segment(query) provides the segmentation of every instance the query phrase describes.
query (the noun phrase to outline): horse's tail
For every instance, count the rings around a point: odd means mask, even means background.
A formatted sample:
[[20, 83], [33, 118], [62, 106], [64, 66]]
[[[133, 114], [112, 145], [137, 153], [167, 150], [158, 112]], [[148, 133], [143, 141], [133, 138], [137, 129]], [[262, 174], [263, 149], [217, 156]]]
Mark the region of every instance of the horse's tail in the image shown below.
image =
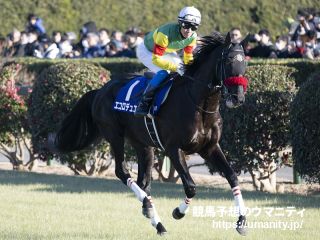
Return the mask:
[[94, 122], [92, 116], [92, 106], [93, 100], [98, 90], [92, 90], [81, 97], [71, 111], [62, 122], [59, 131], [54, 135], [49, 135], [48, 142], [49, 148], [54, 151], [65, 153], [67, 152], [78, 151], [83, 149], [87, 147], [95, 141], [99, 136], [98, 126]]

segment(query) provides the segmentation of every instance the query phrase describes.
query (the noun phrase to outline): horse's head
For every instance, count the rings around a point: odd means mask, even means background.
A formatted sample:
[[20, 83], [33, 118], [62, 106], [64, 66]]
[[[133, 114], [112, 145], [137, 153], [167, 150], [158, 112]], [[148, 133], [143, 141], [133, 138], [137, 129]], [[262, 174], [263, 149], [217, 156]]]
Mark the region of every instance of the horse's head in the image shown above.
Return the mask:
[[230, 108], [238, 107], [244, 103], [245, 99], [245, 95], [248, 82], [244, 76], [246, 68], [246, 64], [244, 50], [245, 46], [247, 42], [247, 38], [240, 43], [232, 43], [229, 32], [226, 37], [225, 42], [222, 49], [221, 59], [217, 73], [218, 76], [225, 87], [225, 92], [226, 106]]

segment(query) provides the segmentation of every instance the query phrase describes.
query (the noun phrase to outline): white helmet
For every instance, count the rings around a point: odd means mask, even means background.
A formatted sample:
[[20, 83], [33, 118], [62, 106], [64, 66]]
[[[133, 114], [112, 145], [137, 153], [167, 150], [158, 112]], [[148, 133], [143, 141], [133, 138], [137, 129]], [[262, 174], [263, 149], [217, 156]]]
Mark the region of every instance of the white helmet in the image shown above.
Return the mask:
[[189, 7], [184, 7], [180, 12], [178, 18], [179, 21], [192, 23], [198, 25], [200, 25], [201, 21], [201, 15], [200, 11], [193, 6], [187, 6]]

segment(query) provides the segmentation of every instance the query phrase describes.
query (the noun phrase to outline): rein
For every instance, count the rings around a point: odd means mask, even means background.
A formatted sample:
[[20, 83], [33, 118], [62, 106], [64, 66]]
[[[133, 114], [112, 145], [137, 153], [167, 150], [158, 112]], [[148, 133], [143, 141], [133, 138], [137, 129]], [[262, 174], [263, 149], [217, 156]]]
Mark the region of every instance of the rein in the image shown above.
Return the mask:
[[[222, 98], [225, 98], [227, 91], [227, 89], [225, 85], [226, 83], [225, 82], [227, 78], [226, 69], [226, 64], [230, 64], [237, 60], [237, 55], [232, 58], [229, 61], [228, 56], [230, 52], [230, 51], [235, 52], [239, 52], [243, 53], [243, 48], [239, 49], [231, 50], [231, 43], [228, 48], [223, 47], [220, 58], [217, 61], [215, 72], [217, 80], [219, 81], [219, 85], [214, 85], [213, 83], [213, 79], [208, 83], [203, 83], [203, 81], [197, 81], [194, 77], [187, 75], [182, 75], [185, 77], [189, 79], [194, 83], [205, 85], [209, 88], [210, 92], [216, 93], [216, 92], [220, 91], [222, 94]], [[189, 95], [192, 102], [196, 107], [198, 109], [202, 112], [209, 114], [214, 114], [218, 112], [219, 111], [208, 111], [205, 109], [196, 104], [196, 103], [191, 94], [189, 89], [187, 89], [188, 95]]]
[[[222, 93], [222, 97], [224, 97], [225, 96], [226, 88], [223, 84], [223, 80], [222, 82], [223, 77], [222, 75], [223, 73], [225, 77], [226, 76], [223, 61], [227, 58], [223, 55], [225, 55], [225, 51], [223, 49], [222, 54], [222, 55], [218, 62], [221, 63], [216, 65], [216, 74], [218, 71], [218, 65], [222, 66], [221, 67], [221, 72], [220, 70], [221, 75], [219, 79], [220, 79], [220, 85], [217, 85], [213, 86], [213, 81], [209, 81], [211, 82], [208, 84], [201, 81], [196, 81], [194, 78], [194, 77], [187, 75], [182, 75], [185, 77], [189, 79], [194, 83], [195, 82], [199, 84], [206, 85], [206, 87], [208, 87], [210, 91], [213, 90], [214, 92], [215, 93], [219, 91], [223, 92]], [[208, 111], [196, 104], [191, 94], [189, 88], [187, 91], [189, 96], [190, 96], [192, 102], [196, 107], [198, 109], [202, 112], [209, 114], [214, 114], [218, 112], [219, 111]]]
[[[202, 112], [209, 114], [214, 114], [218, 112], [219, 111], [208, 111], [204, 109], [195, 103], [195, 100], [193, 98], [191, 93], [190, 92], [189, 88], [187, 88], [187, 92], [191, 100], [191, 101], [196, 107], [198, 109]], [[210, 89], [215, 88], [214, 91], [216, 92], [221, 91], [222, 87], [222, 86], [217, 85], [217, 86], [212, 87], [212, 83], [211, 83], [206, 86]], [[188, 75], [182, 75], [185, 77], [191, 80], [193, 83], [197, 81], [192, 77]], [[199, 83], [200, 83], [204, 85], [204, 83], [200, 82], [196, 82]]]

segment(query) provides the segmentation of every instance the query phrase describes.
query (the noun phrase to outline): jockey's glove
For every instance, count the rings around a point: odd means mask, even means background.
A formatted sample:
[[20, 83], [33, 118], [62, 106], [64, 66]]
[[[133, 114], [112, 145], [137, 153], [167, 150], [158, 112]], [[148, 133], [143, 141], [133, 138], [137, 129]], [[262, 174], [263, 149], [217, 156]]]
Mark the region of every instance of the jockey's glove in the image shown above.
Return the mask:
[[177, 68], [177, 71], [176, 72], [181, 76], [185, 75], [184, 74], [184, 68], [183, 64], [179, 64]]

